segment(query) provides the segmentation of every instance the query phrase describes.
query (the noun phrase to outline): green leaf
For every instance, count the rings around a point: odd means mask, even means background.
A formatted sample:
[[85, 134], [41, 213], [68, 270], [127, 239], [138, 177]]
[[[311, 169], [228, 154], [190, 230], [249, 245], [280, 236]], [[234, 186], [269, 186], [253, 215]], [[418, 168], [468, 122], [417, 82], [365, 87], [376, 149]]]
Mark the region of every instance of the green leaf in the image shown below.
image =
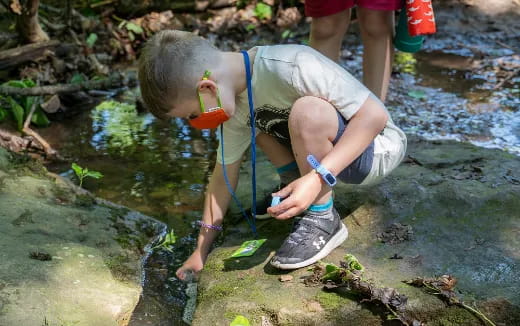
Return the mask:
[[33, 80], [29, 79], [26, 79], [21, 82], [28, 88], [37, 86], [36, 85], [36, 84]]
[[78, 164], [74, 163], [73, 162], [71, 166], [77, 176], [79, 177], [83, 175], [83, 170]]
[[239, 315], [231, 322], [230, 326], [250, 326], [249, 320], [245, 317], [241, 315]]
[[22, 99], [23, 105], [25, 112], [26, 115], [28, 115], [36, 99], [36, 97], [32, 96], [27, 96]]
[[45, 113], [41, 108], [37, 108], [33, 114], [32, 119], [31, 117], [31, 122], [35, 124], [36, 126], [41, 127], [45, 127], [49, 125], [51, 123], [50, 122]]
[[288, 29], [284, 31], [281, 36], [283, 38], [281, 39], [285, 39], [287, 38], [291, 35], [291, 31]]
[[12, 87], [22, 88], [26, 88], [26, 86], [24, 82], [20, 80], [11, 80], [5, 83], [4, 84], [4, 85]]
[[166, 236], [164, 240], [164, 243], [168, 245], [172, 245], [175, 244], [176, 240], [176, 237], [174, 233], [173, 228]]
[[17, 123], [18, 129], [20, 132], [23, 128], [24, 118], [24, 111], [23, 107], [10, 96], [8, 96], [7, 99], [11, 107], [12, 112]]
[[345, 262], [349, 269], [354, 270], [363, 271], [364, 269], [364, 268], [359, 262], [355, 256], [351, 254], [347, 254], [344, 258], [345, 258]]
[[99, 179], [103, 177], [103, 174], [97, 171], [87, 171], [86, 174], [86, 176], [94, 178]]
[[71, 84], [76, 84], [81, 83], [85, 81], [86, 81], [84, 75], [80, 73], [75, 73], [72, 77], [70, 81]]
[[130, 40], [130, 41], [134, 41], [135, 40], [135, 36], [133, 32], [131, 31], [128, 32], [128, 36]]
[[137, 34], [142, 34], [143, 32], [143, 31], [142, 27], [134, 23], [130, 22], [129, 21], [126, 25], [126, 29], [129, 31], [133, 32]]
[[246, 31], [250, 31], [255, 29], [256, 27], [256, 25], [252, 24], [248, 24], [246, 27]]
[[87, 46], [90, 48], [92, 48], [96, 42], [98, 38], [97, 34], [95, 33], [90, 33], [86, 40]]
[[271, 6], [261, 2], [257, 3], [253, 12], [253, 15], [260, 19], [261, 20], [267, 19], [271, 19], [272, 15], [272, 10]]
[[0, 108], [0, 122], [4, 120], [7, 116], [8, 115], [8, 111], [6, 109], [2, 108]]
[[409, 92], [408, 91], [408, 95], [412, 97], [417, 99], [421, 99], [426, 97], [426, 93], [424, 91], [420, 90], [413, 90]]
[[326, 273], [328, 273], [332, 272], [340, 270], [339, 269], [339, 267], [333, 264], [327, 264], [325, 268]]

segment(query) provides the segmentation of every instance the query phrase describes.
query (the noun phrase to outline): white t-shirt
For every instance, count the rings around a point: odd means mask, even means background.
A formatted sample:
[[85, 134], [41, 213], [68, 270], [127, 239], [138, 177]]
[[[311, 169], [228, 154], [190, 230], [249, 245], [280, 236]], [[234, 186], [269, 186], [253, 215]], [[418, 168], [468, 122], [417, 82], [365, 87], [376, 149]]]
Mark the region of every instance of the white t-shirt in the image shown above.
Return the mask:
[[[313, 96], [321, 98], [332, 104], [347, 121], [360, 109], [369, 96], [379, 101], [367, 88], [342, 67], [310, 47], [301, 45], [258, 46], [254, 61], [252, 78], [253, 98], [255, 110], [266, 105], [288, 113], [296, 100], [304, 96]], [[363, 183], [369, 183], [387, 174], [397, 166], [404, 156], [406, 149], [406, 136], [399, 128], [395, 126], [390, 117], [387, 123], [385, 130], [374, 139], [374, 158], [371, 171]], [[251, 143], [251, 130], [249, 124], [249, 110], [247, 94], [247, 90], [237, 96], [235, 114], [223, 124], [224, 140], [224, 156], [225, 164], [230, 164], [240, 159]], [[218, 150], [217, 161], [221, 163], [221, 143]]]

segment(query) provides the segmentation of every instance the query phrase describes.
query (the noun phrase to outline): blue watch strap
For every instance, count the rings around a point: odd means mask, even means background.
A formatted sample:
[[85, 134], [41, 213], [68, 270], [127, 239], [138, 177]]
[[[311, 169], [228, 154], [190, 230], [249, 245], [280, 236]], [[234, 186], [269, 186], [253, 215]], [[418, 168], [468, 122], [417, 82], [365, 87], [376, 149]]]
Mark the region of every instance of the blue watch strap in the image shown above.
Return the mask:
[[331, 187], [335, 185], [337, 181], [336, 180], [335, 176], [328, 170], [323, 166], [320, 163], [312, 154], [307, 155], [307, 160], [311, 167], [317, 171], [325, 182]]

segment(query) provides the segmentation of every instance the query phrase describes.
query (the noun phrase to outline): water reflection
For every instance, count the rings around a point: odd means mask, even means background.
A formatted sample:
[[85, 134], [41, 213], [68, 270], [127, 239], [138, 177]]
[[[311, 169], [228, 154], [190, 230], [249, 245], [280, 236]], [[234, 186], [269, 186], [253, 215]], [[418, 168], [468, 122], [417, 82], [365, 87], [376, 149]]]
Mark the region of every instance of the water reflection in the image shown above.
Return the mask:
[[[124, 205], [160, 219], [173, 227], [180, 238], [193, 231], [192, 223], [200, 214], [203, 201], [203, 193], [211, 165], [213, 161], [217, 144], [213, 133], [208, 130], [202, 131], [193, 130], [181, 119], [175, 119], [168, 123], [158, 121], [149, 114], [139, 115], [134, 105], [115, 101], [106, 101], [75, 119], [66, 123], [55, 122], [53, 128], [59, 130], [61, 136], [48, 138], [51, 142], [62, 154], [78, 164], [103, 173], [105, 177], [99, 180], [87, 180], [84, 186], [100, 197]], [[70, 164], [50, 166], [50, 169], [60, 173], [68, 173]]]

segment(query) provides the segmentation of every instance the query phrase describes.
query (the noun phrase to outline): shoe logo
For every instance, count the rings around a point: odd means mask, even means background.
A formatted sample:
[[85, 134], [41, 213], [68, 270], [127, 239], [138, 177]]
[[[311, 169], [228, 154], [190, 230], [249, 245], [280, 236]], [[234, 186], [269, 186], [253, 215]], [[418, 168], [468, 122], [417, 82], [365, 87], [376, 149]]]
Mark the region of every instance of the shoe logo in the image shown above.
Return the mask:
[[321, 245], [325, 244], [326, 242], [323, 238], [323, 236], [320, 236], [318, 242], [314, 241], [313, 244], [319, 251], [321, 249]]

